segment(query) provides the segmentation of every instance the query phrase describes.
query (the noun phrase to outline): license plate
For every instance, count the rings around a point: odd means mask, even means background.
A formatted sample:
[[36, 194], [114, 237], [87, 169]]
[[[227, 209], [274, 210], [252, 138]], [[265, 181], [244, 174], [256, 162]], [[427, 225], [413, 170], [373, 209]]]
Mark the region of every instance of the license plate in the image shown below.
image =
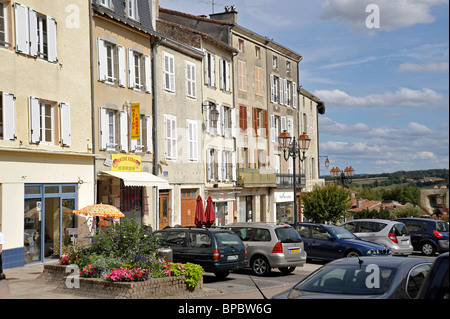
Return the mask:
[[238, 256], [236, 255], [230, 255], [232, 256], [227, 256], [227, 260], [229, 261], [233, 261], [238, 260]]
[[300, 249], [290, 249], [290, 252], [293, 253], [299, 253], [300, 251]]
[[402, 240], [402, 243], [405, 244], [409, 244], [409, 240]]

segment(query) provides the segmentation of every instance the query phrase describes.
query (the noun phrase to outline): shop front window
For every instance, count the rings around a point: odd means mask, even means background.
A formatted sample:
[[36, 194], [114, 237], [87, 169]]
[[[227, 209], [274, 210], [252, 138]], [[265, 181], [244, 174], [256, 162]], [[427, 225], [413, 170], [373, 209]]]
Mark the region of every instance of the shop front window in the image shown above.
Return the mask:
[[293, 223], [294, 221], [293, 206], [293, 202], [284, 202], [282, 203], [277, 203], [276, 206], [276, 217], [277, 223]]

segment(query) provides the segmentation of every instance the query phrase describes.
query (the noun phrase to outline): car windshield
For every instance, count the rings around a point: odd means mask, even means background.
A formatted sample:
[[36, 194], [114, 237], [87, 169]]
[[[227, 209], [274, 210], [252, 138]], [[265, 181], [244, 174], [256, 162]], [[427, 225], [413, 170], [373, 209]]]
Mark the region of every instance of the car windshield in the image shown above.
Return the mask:
[[294, 228], [290, 227], [284, 227], [282, 228], [277, 228], [276, 227], [275, 232], [278, 238], [281, 243], [298, 243], [302, 242], [302, 239], [299, 234]]
[[357, 264], [353, 265], [345, 265], [336, 264], [325, 267], [314, 275], [304, 281], [299, 283], [290, 293], [289, 298], [295, 298], [302, 294], [302, 292], [307, 292], [329, 294], [358, 295], [376, 295], [383, 294], [389, 287], [396, 271], [394, 268], [378, 266], [373, 264], [361, 265]]
[[240, 238], [234, 233], [228, 232], [217, 232], [216, 234], [215, 232], [215, 237], [217, 240], [219, 247], [222, 246], [233, 246], [242, 244], [242, 242]]
[[448, 223], [440, 221], [436, 223], [436, 230], [442, 232], [449, 232], [449, 227]]
[[357, 238], [355, 235], [346, 229], [341, 227], [329, 227], [329, 229], [328, 230], [336, 237], [340, 239], [352, 239]]

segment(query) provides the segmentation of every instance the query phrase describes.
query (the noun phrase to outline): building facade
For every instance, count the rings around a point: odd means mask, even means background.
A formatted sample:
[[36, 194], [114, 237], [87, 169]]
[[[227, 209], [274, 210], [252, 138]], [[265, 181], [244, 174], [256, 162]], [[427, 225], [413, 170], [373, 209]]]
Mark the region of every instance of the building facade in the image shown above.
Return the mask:
[[0, 115], [0, 229], [5, 235], [3, 258], [4, 268], [15, 267], [34, 262], [41, 262], [46, 258], [58, 256], [64, 246], [70, 243], [68, 230], [77, 227], [72, 210], [93, 203], [94, 185], [92, 128], [91, 124], [90, 63], [88, 55], [90, 51], [89, 38], [89, 5], [87, 1], [76, 0], [69, 3], [64, 2], [25, 0], [19, 2], [1, 0], [0, 8]]

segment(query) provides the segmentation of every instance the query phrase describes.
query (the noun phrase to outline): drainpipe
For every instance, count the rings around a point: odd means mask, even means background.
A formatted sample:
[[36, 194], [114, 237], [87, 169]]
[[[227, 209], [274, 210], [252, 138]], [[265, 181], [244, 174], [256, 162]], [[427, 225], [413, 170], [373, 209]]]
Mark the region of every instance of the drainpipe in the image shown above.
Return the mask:
[[[95, 122], [95, 110], [94, 77], [94, 57], [93, 50], [94, 52], [93, 37], [93, 15], [92, 2], [89, 0], [90, 28], [89, 26], [90, 32], [90, 54], [91, 64], [90, 68], [91, 68], [90, 72], [91, 76], [91, 120], [92, 138], [91, 136], [92, 142], [92, 151], [94, 155], [96, 154], [96, 147], [95, 143], [96, 141], [95, 137], [96, 133], [95, 128], [96, 127]], [[97, 180], [96, 165], [96, 161], [95, 155], [93, 161], [94, 175], [93, 183], [94, 185], [94, 203], [97, 203]]]

